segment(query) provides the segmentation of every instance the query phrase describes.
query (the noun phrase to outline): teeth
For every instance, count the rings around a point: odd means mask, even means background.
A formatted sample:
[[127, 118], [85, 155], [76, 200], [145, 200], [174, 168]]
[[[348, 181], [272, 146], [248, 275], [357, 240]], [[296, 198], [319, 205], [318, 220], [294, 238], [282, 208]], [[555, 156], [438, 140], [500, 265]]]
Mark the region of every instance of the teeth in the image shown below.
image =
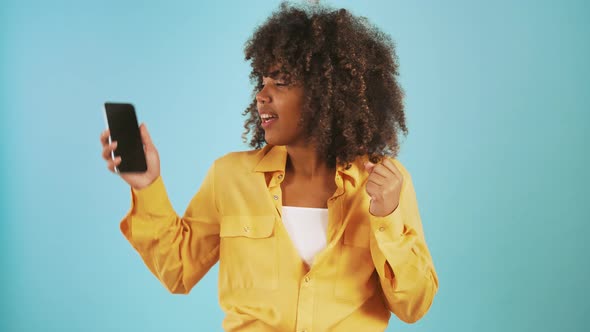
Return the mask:
[[267, 120], [272, 118], [276, 118], [276, 116], [267, 114], [263, 114], [260, 116], [263, 120]]

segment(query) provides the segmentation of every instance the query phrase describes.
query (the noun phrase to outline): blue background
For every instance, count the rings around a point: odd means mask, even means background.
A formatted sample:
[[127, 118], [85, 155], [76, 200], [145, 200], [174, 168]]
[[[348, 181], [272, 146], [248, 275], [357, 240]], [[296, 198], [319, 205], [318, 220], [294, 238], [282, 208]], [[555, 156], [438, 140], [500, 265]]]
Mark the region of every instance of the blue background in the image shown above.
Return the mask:
[[[278, 1], [219, 2], [27, 1], [0, 1], [0, 115], [1, 155], [0, 258], [0, 331], [221, 331], [222, 314], [217, 299], [217, 266], [186, 296], [168, 294], [119, 232], [119, 222], [131, 206], [128, 186], [105, 168], [98, 137], [105, 127], [102, 110], [104, 100], [134, 102], [140, 122], [146, 122], [162, 159], [162, 175], [177, 213], [182, 214], [213, 160], [227, 152], [248, 149], [241, 141], [243, 110], [250, 101], [249, 65], [243, 61], [243, 44], [252, 32], [277, 7]], [[440, 280], [440, 290], [429, 313], [413, 326], [392, 318], [389, 331], [582, 331], [588, 324], [590, 224], [588, 163], [589, 159], [590, 5], [584, 1], [449, 1], [334, 1], [329, 3], [365, 16], [395, 39], [400, 60], [410, 133], [398, 158], [412, 173], [427, 239]]]

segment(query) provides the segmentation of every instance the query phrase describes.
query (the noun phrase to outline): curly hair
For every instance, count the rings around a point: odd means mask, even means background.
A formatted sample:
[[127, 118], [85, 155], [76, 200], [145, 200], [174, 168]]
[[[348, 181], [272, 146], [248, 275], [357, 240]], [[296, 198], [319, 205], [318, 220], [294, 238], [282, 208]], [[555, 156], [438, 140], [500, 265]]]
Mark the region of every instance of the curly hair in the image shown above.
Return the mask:
[[377, 162], [387, 155], [395, 157], [399, 151], [398, 132], [402, 131], [407, 137], [403, 100], [403, 91], [397, 81], [399, 65], [393, 42], [390, 37], [368, 22], [366, 18], [355, 16], [345, 9], [335, 10], [317, 5], [306, 5], [296, 6], [283, 2], [279, 7], [254, 33], [245, 45], [245, 61], [251, 61], [250, 81], [255, 85], [251, 103], [242, 115], [246, 116], [242, 138], [246, 143], [248, 135], [252, 132], [249, 144], [255, 149], [265, 145], [264, 133], [256, 106], [256, 93], [262, 89], [262, 78], [272, 66], [280, 66], [280, 71], [303, 86], [304, 97], [301, 121], [305, 136], [316, 144], [319, 155], [324, 156], [328, 165], [348, 164], [360, 156], [368, 155], [372, 161]]

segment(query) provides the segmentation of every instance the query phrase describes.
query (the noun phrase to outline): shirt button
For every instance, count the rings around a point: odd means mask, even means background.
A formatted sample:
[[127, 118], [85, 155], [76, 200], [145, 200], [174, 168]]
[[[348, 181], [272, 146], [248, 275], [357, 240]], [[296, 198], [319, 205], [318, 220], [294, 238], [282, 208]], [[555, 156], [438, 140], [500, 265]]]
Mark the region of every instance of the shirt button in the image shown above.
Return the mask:
[[385, 231], [385, 227], [384, 226], [380, 226], [382, 227], [379, 227], [379, 231], [381, 232]]
[[309, 275], [308, 277], [307, 275], [304, 279], [305, 283], [309, 283], [310, 279]]
[[278, 200], [279, 196], [278, 198], [278, 195], [273, 195], [274, 200]]
[[245, 231], [243, 232], [247, 232], [245, 233], [249, 232], [250, 228], [249, 226], [244, 226], [243, 230]]
[[279, 173], [278, 178], [280, 181], [283, 177], [283, 175], [281, 174], [280, 175]]

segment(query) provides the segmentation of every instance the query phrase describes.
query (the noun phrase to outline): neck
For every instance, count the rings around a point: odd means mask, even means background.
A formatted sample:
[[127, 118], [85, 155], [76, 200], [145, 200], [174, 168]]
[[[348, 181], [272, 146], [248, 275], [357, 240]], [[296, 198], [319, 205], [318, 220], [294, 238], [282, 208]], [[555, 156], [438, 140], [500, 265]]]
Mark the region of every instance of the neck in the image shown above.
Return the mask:
[[287, 146], [287, 151], [288, 157], [287, 159], [286, 170], [293, 173], [295, 175], [313, 179], [313, 178], [329, 176], [329, 177], [333, 177], [335, 169], [329, 167], [326, 161], [318, 155], [314, 146], [310, 145], [306, 146]]

